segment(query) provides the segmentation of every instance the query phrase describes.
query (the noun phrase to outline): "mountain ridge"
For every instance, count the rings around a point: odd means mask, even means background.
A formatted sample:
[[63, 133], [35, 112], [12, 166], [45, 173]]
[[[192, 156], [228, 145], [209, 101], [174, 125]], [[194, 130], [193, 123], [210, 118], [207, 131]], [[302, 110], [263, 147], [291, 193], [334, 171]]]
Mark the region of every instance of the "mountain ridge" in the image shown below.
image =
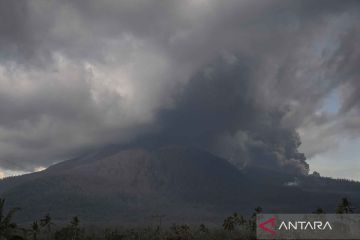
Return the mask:
[[[257, 167], [249, 167], [240, 170], [225, 160], [201, 149], [185, 146], [165, 146], [153, 149], [135, 148], [115, 148], [105, 149], [54, 165], [43, 171], [6, 179], [0, 181], [0, 195], [6, 198], [11, 207], [17, 206], [23, 208], [18, 217], [23, 221], [30, 221], [49, 212], [55, 219], [64, 220], [76, 215], [89, 222], [111, 221], [116, 222], [142, 222], [145, 218], [154, 214], [166, 214], [168, 221], [177, 220], [195, 222], [218, 222], [234, 211], [251, 212], [253, 208], [260, 206], [270, 212], [288, 212], [311, 211], [318, 207], [322, 207], [328, 211], [335, 209], [337, 201], [342, 197], [347, 196], [356, 204], [360, 204], [360, 183], [351, 183], [311, 176], [296, 176]], [[296, 181], [296, 185], [287, 184]]]

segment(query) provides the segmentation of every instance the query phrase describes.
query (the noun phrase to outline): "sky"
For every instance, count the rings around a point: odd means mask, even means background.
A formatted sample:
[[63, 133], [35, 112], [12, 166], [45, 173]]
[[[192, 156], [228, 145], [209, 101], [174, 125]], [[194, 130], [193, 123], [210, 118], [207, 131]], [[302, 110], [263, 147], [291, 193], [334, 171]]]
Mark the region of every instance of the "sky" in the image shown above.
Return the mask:
[[360, 135], [360, 85], [359, 76], [360, 50], [360, 2], [335, 0], [262, 1], [252, 0], [187, 0], [181, 1], [143, 0], [91, 0], [85, 1], [71, 0], [0, 0], [0, 177], [41, 170], [53, 164], [110, 144], [128, 144], [136, 146], [145, 141], [160, 144], [188, 144], [202, 148], [226, 159], [239, 168], [253, 165], [300, 174], [308, 174], [315, 170], [326, 176], [360, 180], [358, 150]]
[[[350, 179], [360, 181], [360, 163], [359, 154], [360, 138], [356, 137], [350, 137], [345, 135], [334, 138], [333, 148], [315, 155], [309, 159], [310, 165], [310, 170], [320, 172], [324, 176], [330, 176], [335, 178]], [[321, 111], [325, 112], [329, 114], [335, 114], [339, 111], [341, 106], [339, 92], [334, 90], [325, 100]], [[308, 150], [305, 147], [304, 151]]]

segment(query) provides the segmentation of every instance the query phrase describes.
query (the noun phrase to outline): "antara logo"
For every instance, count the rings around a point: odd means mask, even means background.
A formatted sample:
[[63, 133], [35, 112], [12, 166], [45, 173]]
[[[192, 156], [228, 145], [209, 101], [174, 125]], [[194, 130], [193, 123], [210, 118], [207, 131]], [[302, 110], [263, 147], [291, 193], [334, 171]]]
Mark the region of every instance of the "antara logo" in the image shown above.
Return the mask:
[[321, 221], [282, 221], [279, 226], [280, 227], [276, 227], [276, 219], [277, 218], [273, 217], [261, 223], [257, 226], [264, 231], [271, 234], [271, 235], [275, 235], [277, 230], [287, 231], [292, 230], [321, 230], [319, 231], [328, 230], [332, 230], [332, 228], [331, 224], [327, 221], [325, 223]]
[[[275, 235], [276, 233], [276, 231], [274, 230], [276, 223], [276, 218], [274, 217], [272, 218], [270, 218], [270, 219], [259, 224], [259, 228], [271, 234], [271, 235]], [[267, 225], [270, 225], [272, 228], [267, 227]]]
[[315, 221], [311, 222], [307, 221], [296, 221], [292, 222], [290, 221], [286, 223], [285, 221], [282, 221], [280, 225], [279, 230], [283, 230], [281, 229], [288, 230], [323, 230], [332, 230], [332, 227], [328, 221], [324, 223], [320, 221]]

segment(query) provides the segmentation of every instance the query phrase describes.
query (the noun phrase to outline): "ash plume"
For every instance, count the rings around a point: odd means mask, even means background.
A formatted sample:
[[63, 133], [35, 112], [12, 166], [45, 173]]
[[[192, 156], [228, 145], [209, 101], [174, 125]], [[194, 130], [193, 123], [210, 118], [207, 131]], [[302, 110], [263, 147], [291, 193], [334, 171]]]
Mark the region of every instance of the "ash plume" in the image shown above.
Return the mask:
[[[281, 1], [236, 1], [192, 0], [167, 2], [156, 0], [140, 1], [92, 0], [86, 1], [19, 0], [0, 2], [0, 175], [2, 170], [31, 171], [78, 155], [92, 149], [111, 144], [131, 144], [149, 140], [163, 144], [192, 144], [227, 159], [240, 168], [253, 165], [295, 173], [307, 174], [309, 168], [304, 155], [311, 157], [335, 147], [339, 138], [360, 138], [359, 113], [359, 83], [358, 79], [360, 6], [359, 1], [323, 0]], [[323, 110], [324, 101], [334, 92], [339, 95], [339, 109], [330, 113]]]

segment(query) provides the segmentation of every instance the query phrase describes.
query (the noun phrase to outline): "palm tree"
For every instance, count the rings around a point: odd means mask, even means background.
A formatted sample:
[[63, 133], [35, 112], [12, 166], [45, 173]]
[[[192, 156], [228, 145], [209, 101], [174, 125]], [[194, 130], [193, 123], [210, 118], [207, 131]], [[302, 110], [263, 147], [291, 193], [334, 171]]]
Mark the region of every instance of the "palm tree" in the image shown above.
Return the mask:
[[209, 233], [209, 229], [203, 224], [200, 224], [198, 232], [199, 231], [201, 233]]
[[257, 216], [256, 215], [261, 213], [263, 210], [260, 206], [259, 206], [255, 208], [254, 211], [253, 216]]
[[33, 240], [37, 240], [37, 236], [40, 234], [40, 229], [39, 225], [37, 221], [34, 221], [31, 227], [31, 232], [32, 238]]
[[326, 212], [321, 208], [320, 207], [316, 209], [313, 213], [314, 214], [323, 214]]
[[223, 226], [224, 229], [230, 232], [234, 230], [236, 225], [241, 225], [245, 223], [245, 219], [242, 216], [235, 212], [232, 216], [227, 217], [224, 221]]
[[349, 202], [347, 198], [343, 198], [341, 202], [339, 204], [337, 208], [336, 213], [343, 214], [353, 213], [353, 209], [354, 209], [352, 206], [351, 202]]
[[229, 231], [229, 232], [233, 231], [235, 227], [235, 223], [233, 218], [234, 217], [231, 216], [227, 217], [224, 221], [223, 226], [224, 230]]
[[51, 237], [51, 227], [53, 224], [51, 220], [52, 220], [49, 214], [46, 214], [43, 219], [40, 220], [40, 226], [44, 228], [46, 227], [47, 237], [47, 239], [50, 239]]
[[256, 219], [258, 214], [262, 213], [263, 209], [259, 206], [255, 208], [253, 213], [251, 217], [248, 222], [248, 224], [251, 230], [254, 231], [256, 230]]
[[72, 220], [70, 224], [71, 224], [72, 234], [72, 239], [74, 240], [79, 239], [80, 231], [79, 224], [80, 222], [78, 217], [76, 215]]
[[4, 214], [5, 199], [0, 199], [0, 239], [9, 239], [13, 236], [15, 235], [16, 230], [17, 226], [16, 224], [12, 222], [12, 218], [15, 212], [19, 210], [19, 208], [14, 208], [10, 210], [9, 210], [7, 214]]

